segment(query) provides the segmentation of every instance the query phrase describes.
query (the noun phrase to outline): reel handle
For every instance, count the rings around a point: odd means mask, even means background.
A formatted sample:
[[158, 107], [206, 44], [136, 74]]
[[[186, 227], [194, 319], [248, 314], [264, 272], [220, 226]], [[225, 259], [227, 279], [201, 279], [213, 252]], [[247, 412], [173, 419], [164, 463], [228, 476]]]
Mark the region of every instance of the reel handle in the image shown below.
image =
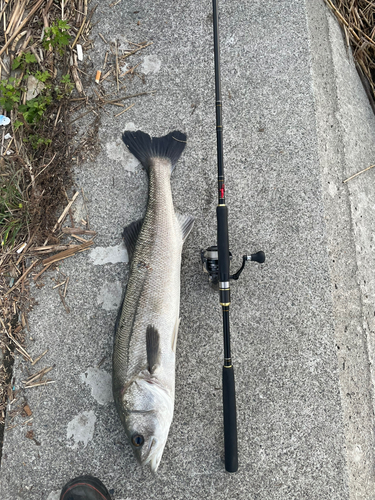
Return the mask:
[[265, 253], [262, 251], [257, 251], [259, 252], [249, 255], [247, 255], [246, 258], [247, 261], [253, 261], [257, 262], [261, 264], [265, 262]]
[[233, 366], [225, 366], [224, 364], [222, 373], [223, 393], [223, 405], [224, 427], [224, 439], [225, 461], [225, 468], [227, 472], [237, 472], [238, 468], [237, 428], [236, 409], [235, 388], [234, 373]]

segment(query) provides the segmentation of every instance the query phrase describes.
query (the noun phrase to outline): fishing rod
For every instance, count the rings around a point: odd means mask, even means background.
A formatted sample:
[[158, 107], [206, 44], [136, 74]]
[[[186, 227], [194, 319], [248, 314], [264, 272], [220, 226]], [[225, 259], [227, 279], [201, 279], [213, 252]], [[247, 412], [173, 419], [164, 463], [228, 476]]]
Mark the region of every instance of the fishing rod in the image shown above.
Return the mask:
[[223, 321], [224, 360], [222, 374], [223, 406], [224, 434], [225, 469], [229, 472], [236, 472], [238, 468], [237, 427], [234, 369], [232, 362], [230, 344], [230, 328], [229, 317], [230, 295], [230, 279], [237, 280], [242, 272], [247, 261], [254, 261], [260, 263], [265, 262], [265, 255], [262, 251], [249, 255], [244, 255], [242, 265], [235, 274], [230, 275], [230, 260], [232, 256], [229, 249], [228, 218], [228, 210], [225, 200], [225, 188], [223, 154], [223, 141], [222, 108], [220, 74], [220, 57], [218, 15], [218, 0], [213, 0], [213, 23], [216, 111], [217, 158], [218, 174], [217, 234], [217, 245], [211, 246], [205, 250], [201, 250], [201, 258], [204, 270], [209, 276], [209, 282], [214, 288], [218, 288]]

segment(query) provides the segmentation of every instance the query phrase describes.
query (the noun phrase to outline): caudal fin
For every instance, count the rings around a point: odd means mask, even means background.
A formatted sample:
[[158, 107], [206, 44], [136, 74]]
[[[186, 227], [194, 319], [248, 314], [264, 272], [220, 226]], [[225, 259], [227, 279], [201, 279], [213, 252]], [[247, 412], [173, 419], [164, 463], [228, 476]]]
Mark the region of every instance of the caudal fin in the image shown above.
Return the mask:
[[168, 158], [171, 162], [172, 166], [171, 169], [173, 170], [185, 147], [187, 138], [186, 134], [178, 131], [174, 131], [165, 136], [159, 138], [151, 137], [147, 134], [141, 131], [131, 132], [133, 131], [125, 131], [122, 136], [123, 141], [131, 153], [141, 162], [144, 167], [148, 170], [151, 164], [153, 158]]

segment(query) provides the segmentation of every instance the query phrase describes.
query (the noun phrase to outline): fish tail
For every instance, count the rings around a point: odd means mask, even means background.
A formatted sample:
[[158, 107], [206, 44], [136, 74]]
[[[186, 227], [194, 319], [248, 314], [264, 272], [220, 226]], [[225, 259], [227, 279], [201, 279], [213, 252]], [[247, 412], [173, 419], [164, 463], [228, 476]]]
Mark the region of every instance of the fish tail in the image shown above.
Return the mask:
[[168, 158], [171, 162], [171, 170], [172, 172], [186, 145], [187, 135], [179, 131], [174, 131], [160, 138], [152, 137], [141, 131], [125, 131], [122, 136], [123, 141], [129, 150], [142, 164], [148, 171], [152, 163], [152, 159], [157, 158]]

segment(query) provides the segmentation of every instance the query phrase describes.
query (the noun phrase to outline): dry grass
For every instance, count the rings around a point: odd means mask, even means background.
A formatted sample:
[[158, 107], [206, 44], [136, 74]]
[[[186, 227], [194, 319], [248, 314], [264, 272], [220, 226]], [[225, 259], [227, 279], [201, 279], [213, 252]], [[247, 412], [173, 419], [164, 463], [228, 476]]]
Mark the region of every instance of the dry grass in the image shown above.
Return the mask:
[[364, 85], [372, 107], [375, 113], [375, 2], [372, 0], [325, 0], [325, 1], [337, 18], [344, 32], [347, 44], [351, 46], [353, 50], [353, 54], [357, 69]]

